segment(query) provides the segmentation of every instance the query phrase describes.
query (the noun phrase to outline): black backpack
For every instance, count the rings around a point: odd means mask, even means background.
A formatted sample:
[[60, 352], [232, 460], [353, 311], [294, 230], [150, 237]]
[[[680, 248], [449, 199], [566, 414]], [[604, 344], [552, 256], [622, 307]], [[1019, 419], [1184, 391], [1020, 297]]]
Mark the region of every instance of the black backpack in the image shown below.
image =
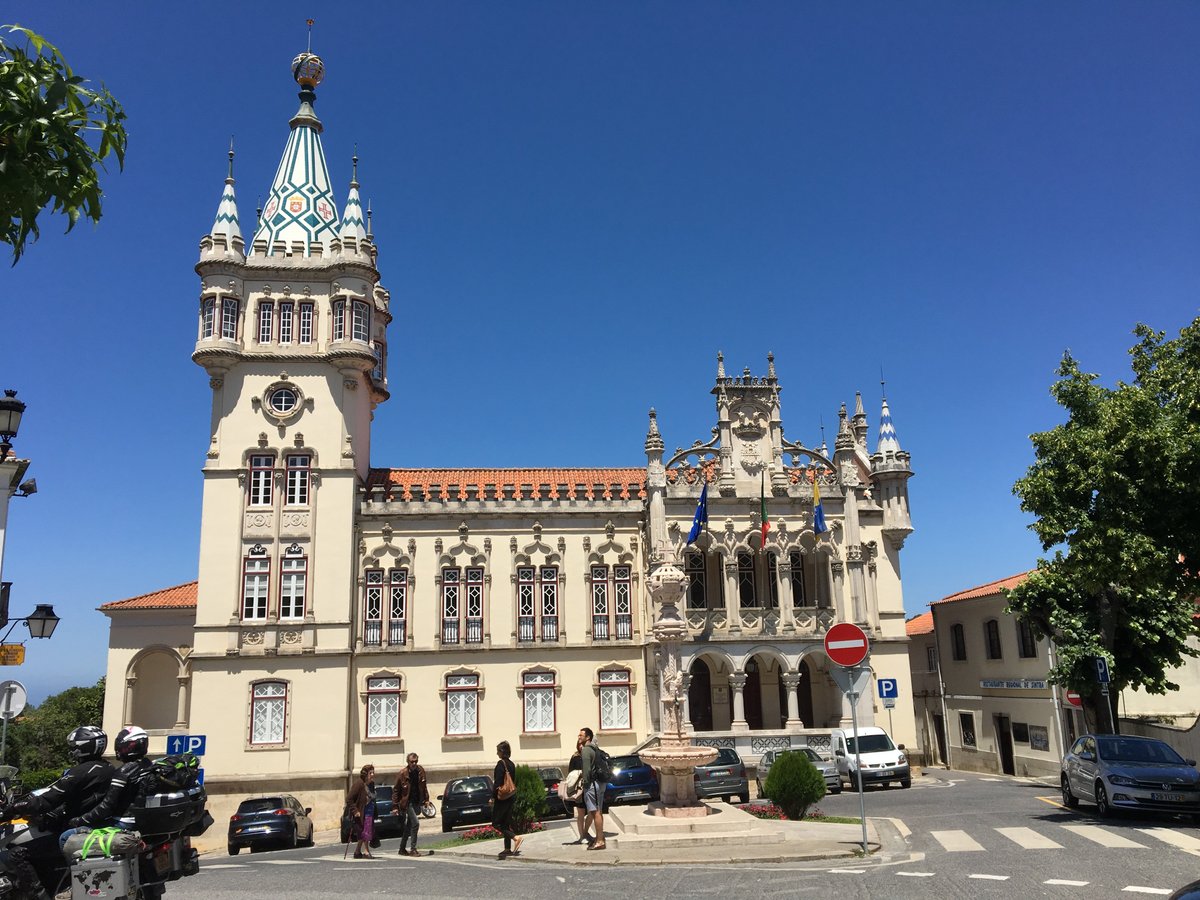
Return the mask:
[[593, 745], [594, 749], [594, 758], [591, 775], [591, 781], [606, 784], [612, 779], [613, 773], [611, 757], [601, 748], [597, 745]]

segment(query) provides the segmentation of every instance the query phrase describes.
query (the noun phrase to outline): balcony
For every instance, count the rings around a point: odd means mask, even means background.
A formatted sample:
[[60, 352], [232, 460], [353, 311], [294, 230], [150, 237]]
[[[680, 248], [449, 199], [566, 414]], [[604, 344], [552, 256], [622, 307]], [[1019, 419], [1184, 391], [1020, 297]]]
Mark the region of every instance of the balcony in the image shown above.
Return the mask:
[[782, 633], [817, 636], [823, 634], [836, 620], [835, 611], [831, 608], [802, 607], [792, 610], [792, 622], [788, 623], [779, 609], [745, 608], [736, 611], [732, 620], [726, 609], [688, 609], [685, 614], [690, 637], [708, 639], [725, 636], [774, 635]]

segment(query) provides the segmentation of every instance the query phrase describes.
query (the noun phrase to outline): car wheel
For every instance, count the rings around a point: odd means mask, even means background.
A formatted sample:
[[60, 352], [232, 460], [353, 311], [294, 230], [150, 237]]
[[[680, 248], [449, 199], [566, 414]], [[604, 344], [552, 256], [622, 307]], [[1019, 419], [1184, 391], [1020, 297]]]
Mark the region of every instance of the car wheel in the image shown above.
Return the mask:
[[906, 789], [911, 787], [911, 777], [903, 779], [899, 782], [901, 788]]
[[1067, 775], [1063, 774], [1061, 777], [1061, 791], [1063, 803], [1067, 808], [1074, 809], [1078, 807], [1079, 803], [1079, 799], [1072, 793]]
[[1108, 817], [1112, 815], [1113, 811], [1108, 798], [1106, 790], [1102, 782], [1097, 781], [1095, 788], [1095, 800], [1098, 814], [1102, 817]]
[[294, 849], [299, 845], [298, 832], [298, 826], [293, 826], [291, 833], [286, 842], [288, 848]]
[[231, 856], [235, 856], [239, 854], [241, 848], [238, 845], [230, 844], [227, 846], [228, 854]]
[[747, 792], [738, 796], [738, 801], [742, 804], [748, 804], [750, 801], [749, 793]]
[[444, 817], [443, 816], [442, 825], [442, 830], [444, 833], [452, 831], [453, 827], [453, 821]]
[[830, 787], [830, 792], [833, 794], [841, 794], [843, 790], [843, 786], [839, 779], [839, 781], [836, 786]]

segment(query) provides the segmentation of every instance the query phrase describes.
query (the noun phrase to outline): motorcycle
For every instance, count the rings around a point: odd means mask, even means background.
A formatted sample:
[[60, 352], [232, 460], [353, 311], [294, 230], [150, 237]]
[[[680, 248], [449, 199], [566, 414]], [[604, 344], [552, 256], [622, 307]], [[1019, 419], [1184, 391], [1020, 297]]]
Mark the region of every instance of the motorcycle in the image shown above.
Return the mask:
[[119, 822], [122, 834], [136, 839], [118, 842], [133, 849], [130, 853], [107, 855], [112, 846], [102, 841], [87, 842], [87, 835], [73, 835], [63, 853], [59, 851], [58, 837], [64, 827], [52, 818], [11, 817], [6, 814], [15, 797], [11, 788], [17, 770], [9, 765], [0, 767], [0, 900], [33, 900], [42, 888], [52, 897], [69, 886], [73, 898], [111, 898], [115, 900], [159, 900], [165, 893], [167, 883], [199, 872], [198, 852], [191, 846], [191, 838], [201, 834], [214, 823], [206, 808], [206, 795], [202, 786], [196, 785], [174, 792], [157, 792], [143, 798]]

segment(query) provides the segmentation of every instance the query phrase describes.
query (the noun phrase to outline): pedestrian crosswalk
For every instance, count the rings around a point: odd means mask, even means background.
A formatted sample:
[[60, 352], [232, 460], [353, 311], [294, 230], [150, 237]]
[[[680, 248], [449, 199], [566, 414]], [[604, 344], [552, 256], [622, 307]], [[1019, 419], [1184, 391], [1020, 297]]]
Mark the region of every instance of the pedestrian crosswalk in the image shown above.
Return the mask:
[[1025, 850], [1061, 850], [1075, 838], [1109, 849], [1144, 849], [1165, 844], [1200, 856], [1200, 837], [1178, 830], [1164, 827], [1148, 828], [1121, 828], [1087, 824], [1047, 824], [1039, 828], [1027, 827], [1001, 827], [966, 830], [938, 830], [927, 833], [945, 852], [984, 852], [990, 849], [1010, 848], [1013, 844]]

